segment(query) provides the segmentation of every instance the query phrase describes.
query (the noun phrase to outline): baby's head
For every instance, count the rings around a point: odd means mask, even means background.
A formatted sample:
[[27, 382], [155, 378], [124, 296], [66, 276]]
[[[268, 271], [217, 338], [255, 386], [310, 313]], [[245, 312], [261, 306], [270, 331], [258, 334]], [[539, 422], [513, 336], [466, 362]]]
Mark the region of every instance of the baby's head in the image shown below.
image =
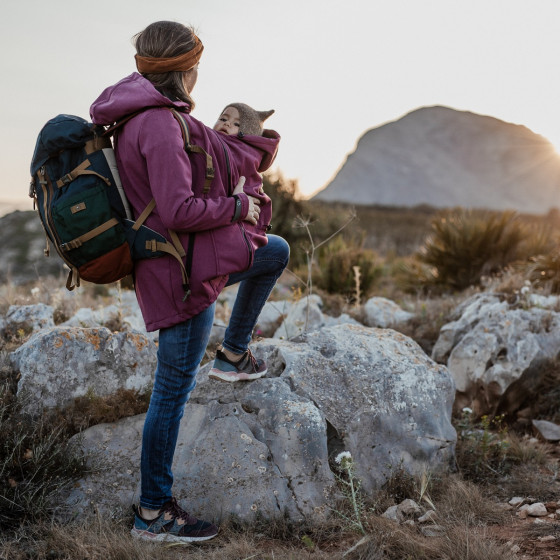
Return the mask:
[[256, 111], [246, 104], [240, 103], [230, 103], [222, 112], [218, 120], [213, 128], [216, 131], [229, 135], [261, 135], [263, 131], [263, 122], [274, 113], [274, 110], [264, 111]]

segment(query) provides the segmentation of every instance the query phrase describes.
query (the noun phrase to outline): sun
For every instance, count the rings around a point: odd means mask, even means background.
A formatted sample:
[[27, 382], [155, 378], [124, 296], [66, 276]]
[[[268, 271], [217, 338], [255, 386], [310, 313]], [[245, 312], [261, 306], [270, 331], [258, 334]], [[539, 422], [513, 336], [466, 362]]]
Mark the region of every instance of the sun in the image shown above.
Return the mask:
[[554, 150], [555, 154], [559, 156], [560, 158], [560, 132], [556, 132], [558, 133], [553, 133], [543, 134], [543, 136], [551, 145]]

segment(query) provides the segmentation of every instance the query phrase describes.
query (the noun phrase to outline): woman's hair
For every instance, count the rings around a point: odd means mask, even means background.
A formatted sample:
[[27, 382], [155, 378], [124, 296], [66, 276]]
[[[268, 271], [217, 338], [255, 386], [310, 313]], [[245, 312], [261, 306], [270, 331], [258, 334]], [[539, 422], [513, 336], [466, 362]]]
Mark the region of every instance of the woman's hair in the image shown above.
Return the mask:
[[[163, 58], [170, 58], [185, 54], [195, 47], [195, 35], [194, 30], [180, 23], [171, 21], [159, 21], [151, 24], [132, 38], [138, 55], [146, 57]], [[161, 92], [165, 95], [175, 97], [189, 104], [192, 110], [196, 104], [184, 87], [183, 79], [185, 72], [179, 71], [171, 71], [164, 73], [143, 73], [142, 75], [147, 79]]]

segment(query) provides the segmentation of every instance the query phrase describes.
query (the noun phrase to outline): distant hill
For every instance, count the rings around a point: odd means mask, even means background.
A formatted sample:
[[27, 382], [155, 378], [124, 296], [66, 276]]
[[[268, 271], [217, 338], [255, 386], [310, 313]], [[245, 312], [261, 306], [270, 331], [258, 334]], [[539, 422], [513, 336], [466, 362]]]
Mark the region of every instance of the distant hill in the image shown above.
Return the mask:
[[367, 131], [359, 140], [355, 151], [351, 153], [332, 181], [313, 198], [318, 200], [347, 202], [362, 205], [411, 206], [426, 204], [436, 207], [453, 207], [458, 206], [499, 210], [512, 209], [530, 213], [545, 213], [552, 207], [560, 207], [560, 156], [549, 141], [525, 127], [504, 122], [494, 118], [438, 106], [418, 109], [395, 121]]
[[33, 201], [29, 198], [19, 200], [8, 200], [0, 199], [0, 217], [10, 213], [18, 210], [22, 211], [29, 210], [33, 209]]

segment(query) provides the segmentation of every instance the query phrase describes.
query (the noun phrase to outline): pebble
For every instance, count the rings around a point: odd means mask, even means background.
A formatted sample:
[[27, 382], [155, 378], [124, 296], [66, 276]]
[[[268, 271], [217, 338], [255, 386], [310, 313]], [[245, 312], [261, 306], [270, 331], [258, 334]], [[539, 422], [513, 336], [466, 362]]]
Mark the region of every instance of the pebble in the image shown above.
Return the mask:
[[520, 497], [515, 497], [510, 500], [509, 500], [508, 504], [514, 507], [517, 507], [523, 504], [524, 502], [524, 498]]

